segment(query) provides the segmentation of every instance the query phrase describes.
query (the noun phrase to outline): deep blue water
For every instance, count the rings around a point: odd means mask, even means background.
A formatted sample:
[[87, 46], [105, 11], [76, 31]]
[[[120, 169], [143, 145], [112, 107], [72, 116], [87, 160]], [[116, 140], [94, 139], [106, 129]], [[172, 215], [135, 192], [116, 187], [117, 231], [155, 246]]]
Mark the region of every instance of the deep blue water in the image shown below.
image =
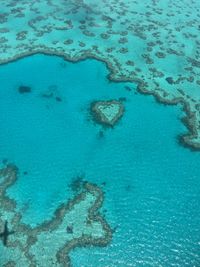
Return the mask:
[[[180, 146], [177, 142], [177, 135], [186, 132], [185, 127], [180, 123], [180, 118], [184, 115], [180, 107], [164, 106], [157, 103], [153, 97], [140, 95], [136, 91], [136, 84], [110, 82], [107, 78], [108, 71], [103, 63], [93, 60], [87, 60], [75, 64], [67, 62], [60, 58], [41, 55], [36, 55], [5, 65], [0, 66], [0, 160], [5, 158], [19, 166], [20, 174], [17, 182], [7, 193], [16, 200], [20, 209], [28, 205], [23, 214], [23, 221], [32, 225], [37, 224], [51, 217], [54, 211], [59, 204], [72, 196], [72, 192], [69, 186], [72, 180], [78, 175], [83, 175], [84, 179], [100, 185], [105, 192], [105, 199], [102, 211], [111, 227], [116, 228], [111, 245], [104, 248], [88, 248], [76, 249], [71, 254], [73, 266], [93, 267], [154, 266], [200, 266], [200, 153], [191, 151]], [[89, 110], [91, 101], [106, 99], [117, 99], [125, 96], [125, 113], [123, 117], [114, 129], [103, 129], [92, 121]], [[26, 85], [32, 88], [31, 93], [21, 94], [17, 90], [20, 85]], [[46, 98], [40, 95], [51, 91], [55, 97]], [[99, 134], [100, 129], [104, 131], [104, 136], [100, 139]], [[130, 92], [125, 89], [127, 85], [133, 88]], [[56, 101], [55, 96], [59, 98], [63, 101]], [[27, 175], [22, 174], [26, 171]]]

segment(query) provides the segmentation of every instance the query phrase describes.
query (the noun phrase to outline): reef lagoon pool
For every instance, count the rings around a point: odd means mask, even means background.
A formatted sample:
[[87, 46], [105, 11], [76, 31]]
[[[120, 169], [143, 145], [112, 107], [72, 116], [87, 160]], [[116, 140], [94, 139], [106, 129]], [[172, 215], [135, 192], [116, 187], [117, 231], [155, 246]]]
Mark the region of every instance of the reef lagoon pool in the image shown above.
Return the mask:
[[[10, 235], [10, 245], [7, 249], [0, 242], [0, 265], [2, 266], [8, 262], [15, 262], [17, 266], [24, 267], [31, 262], [44, 267], [45, 257], [49, 266], [66, 266], [59, 262], [60, 256], [50, 262], [49, 256], [45, 255], [40, 246], [46, 246], [46, 253], [53, 253], [60, 248], [56, 246], [56, 233], [52, 243], [48, 242], [48, 238], [56, 227], [61, 227], [62, 221], [56, 220], [49, 232], [47, 226], [39, 228], [44, 222], [53, 220], [55, 210], [61, 205], [74, 198], [81, 191], [80, 186], [85, 181], [96, 186], [102, 193], [102, 205], [99, 209], [102, 224], [105, 230], [111, 234], [105, 243], [97, 242], [92, 247], [85, 242], [73, 246], [68, 250], [72, 266], [94, 267], [155, 266], [200, 266], [200, 170], [200, 153], [191, 151], [180, 145], [176, 138], [188, 131], [180, 121], [184, 114], [181, 105], [169, 106], [158, 104], [152, 96], [145, 96], [137, 93], [137, 83], [125, 82], [114, 82], [108, 79], [109, 71], [104, 63], [93, 59], [89, 59], [75, 63], [67, 61], [60, 57], [37, 54], [0, 66], [0, 157], [2, 169], [8, 162], [17, 165], [17, 179], [11, 186], [7, 185], [5, 200], [11, 199], [15, 202], [15, 206], [4, 204], [0, 205], [1, 222], [7, 219], [14, 229], [24, 230], [23, 234], [29, 234], [25, 225], [35, 230], [30, 230], [37, 240], [44, 238], [39, 246], [35, 240], [29, 242], [27, 254], [23, 255], [23, 238], [15, 234]], [[95, 121], [90, 108], [93, 101], [108, 101], [117, 100], [123, 104], [124, 112], [122, 116], [113, 127], [107, 127]], [[67, 231], [72, 240], [76, 238], [71, 225], [61, 229], [63, 237]], [[95, 193], [88, 197], [88, 203], [92, 203]], [[22, 216], [18, 219], [12, 214], [14, 210]], [[79, 227], [78, 215], [74, 223]], [[22, 227], [15, 226], [16, 220]], [[61, 212], [57, 217], [62, 216]]]

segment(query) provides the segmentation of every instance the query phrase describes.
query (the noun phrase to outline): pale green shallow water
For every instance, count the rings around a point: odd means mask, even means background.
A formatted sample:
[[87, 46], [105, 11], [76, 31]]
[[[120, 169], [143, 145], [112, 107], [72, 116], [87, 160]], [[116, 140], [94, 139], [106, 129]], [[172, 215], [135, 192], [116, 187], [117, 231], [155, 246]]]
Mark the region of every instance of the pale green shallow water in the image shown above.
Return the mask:
[[[199, 217], [200, 207], [200, 173], [199, 169], [200, 159], [200, 153], [191, 151], [180, 146], [177, 142], [176, 136], [186, 131], [180, 121], [182, 114], [180, 107], [166, 107], [156, 103], [152, 97], [143, 96], [135, 92], [136, 85], [128, 83], [112, 83], [106, 77], [108, 72], [104, 64], [94, 60], [86, 60], [76, 64], [65, 62], [60, 58], [41, 55], [36, 55], [5, 65], [0, 66], [0, 160], [6, 158], [17, 165], [21, 171], [18, 182], [8, 190], [8, 194], [16, 200], [19, 209], [28, 203], [30, 207], [23, 213], [23, 221], [29, 224], [34, 225], [50, 218], [57, 206], [71, 196], [70, 183], [76, 176], [82, 174], [85, 179], [100, 186], [104, 182], [105, 199], [102, 210], [105, 214], [107, 220], [111, 227], [116, 228], [111, 244], [104, 248], [87, 248], [77, 249], [70, 254], [73, 266], [93, 267], [154, 266], [200, 266], [200, 237], [199, 233], [200, 221]], [[104, 129], [93, 123], [88, 109], [92, 100], [100, 100], [117, 99], [125, 96], [125, 114], [114, 129]], [[19, 95], [18, 88], [20, 84], [31, 86], [33, 92]], [[60, 103], [54, 98], [42, 98], [41, 94], [52, 89], [55, 96], [62, 98]], [[100, 129], [104, 131], [104, 136], [100, 138], [99, 133]], [[126, 90], [125, 85], [133, 88], [130, 92]], [[24, 171], [29, 173], [23, 176]]]

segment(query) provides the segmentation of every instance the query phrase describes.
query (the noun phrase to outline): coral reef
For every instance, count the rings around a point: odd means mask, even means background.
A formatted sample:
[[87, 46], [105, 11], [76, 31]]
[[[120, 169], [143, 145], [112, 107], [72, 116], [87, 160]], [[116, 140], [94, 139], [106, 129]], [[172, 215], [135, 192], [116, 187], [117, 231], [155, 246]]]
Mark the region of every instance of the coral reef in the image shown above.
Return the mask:
[[21, 85], [23, 86], [19, 86], [18, 90], [20, 94], [29, 93], [31, 92], [31, 88], [29, 86], [25, 86]]
[[16, 182], [18, 170], [15, 165], [8, 164], [0, 170], [0, 232], [2, 232], [4, 223], [6, 220], [13, 234], [9, 236], [6, 248], [1, 241], [0, 246], [1, 251], [0, 260], [1, 266], [60, 266], [70, 266], [69, 252], [75, 247], [91, 245], [100, 246], [104, 246], [108, 244], [112, 237], [112, 232], [105, 219], [99, 215], [98, 210], [101, 206], [103, 201], [103, 192], [95, 185], [85, 182], [83, 184], [81, 192], [72, 199], [57, 208], [52, 219], [41, 224], [33, 228], [21, 222], [22, 214], [17, 211], [15, 200], [9, 198], [6, 193], [7, 189]]
[[22, 2], [13, 0], [2, 0], [1, 5], [3, 11], [0, 16], [0, 30], [1, 34], [0, 43], [0, 65], [22, 57], [36, 53], [43, 53], [63, 56], [66, 60], [76, 61], [90, 57], [106, 62], [110, 72], [110, 79], [117, 81], [129, 81], [138, 82], [138, 91], [156, 96], [159, 102], [170, 104], [182, 104], [186, 113], [186, 122], [189, 132], [182, 137], [183, 144], [200, 150], [200, 108], [199, 103], [200, 99], [199, 88], [200, 63], [199, 54], [200, 45], [199, 38], [199, 2], [195, 0], [188, 5], [188, 1], [184, 0], [180, 3], [169, 1], [156, 1], [152, 0], [142, 1], [107, 1], [95, 2], [88, 0], [66, 1], [38, 0], [31, 3], [26, 0]]
[[96, 101], [91, 104], [91, 111], [95, 121], [101, 124], [109, 126], [114, 126], [116, 123], [122, 116], [124, 112], [124, 108], [122, 103], [119, 101], [113, 100], [109, 100], [111, 101]]

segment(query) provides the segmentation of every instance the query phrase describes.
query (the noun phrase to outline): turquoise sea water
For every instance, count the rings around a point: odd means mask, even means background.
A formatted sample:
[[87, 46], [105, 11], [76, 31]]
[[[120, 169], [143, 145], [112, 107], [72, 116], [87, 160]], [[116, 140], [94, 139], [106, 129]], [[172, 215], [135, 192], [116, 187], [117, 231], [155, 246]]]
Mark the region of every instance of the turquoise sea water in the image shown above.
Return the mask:
[[[140, 95], [136, 91], [136, 84], [111, 82], [107, 79], [108, 71], [103, 63], [93, 60], [87, 60], [75, 64], [65, 61], [61, 58], [41, 55], [34, 55], [9, 64], [0, 66], [0, 159], [7, 159], [17, 165], [20, 170], [19, 178], [16, 184], [8, 190], [8, 194], [17, 201], [18, 208], [23, 211], [23, 221], [34, 226], [51, 217], [58, 205], [73, 195], [69, 185], [79, 175], [83, 175], [84, 179], [102, 187], [105, 193], [105, 199], [102, 211], [105, 215], [108, 222], [115, 231], [111, 244], [104, 248], [86, 248], [76, 249], [70, 254], [73, 266], [93, 267], [154, 266], [200, 266], [200, 158], [200, 153], [191, 151], [180, 146], [177, 141], [176, 136], [186, 131], [179, 119], [184, 115], [180, 107], [167, 107], [156, 103], [153, 97]], [[121, 97], [126, 98], [125, 104], [125, 113], [123, 117], [114, 129], [104, 129], [99, 125], [94, 124], [89, 111], [90, 103], [95, 100], [117, 99]], [[17, 89], [21, 85], [29, 86], [33, 89], [30, 93], [20, 94]], [[52, 93], [53, 97], [43, 97], [42, 95]], [[103, 138], [98, 134], [101, 129], [104, 133]], [[132, 87], [131, 91], [126, 91], [125, 86]]]

